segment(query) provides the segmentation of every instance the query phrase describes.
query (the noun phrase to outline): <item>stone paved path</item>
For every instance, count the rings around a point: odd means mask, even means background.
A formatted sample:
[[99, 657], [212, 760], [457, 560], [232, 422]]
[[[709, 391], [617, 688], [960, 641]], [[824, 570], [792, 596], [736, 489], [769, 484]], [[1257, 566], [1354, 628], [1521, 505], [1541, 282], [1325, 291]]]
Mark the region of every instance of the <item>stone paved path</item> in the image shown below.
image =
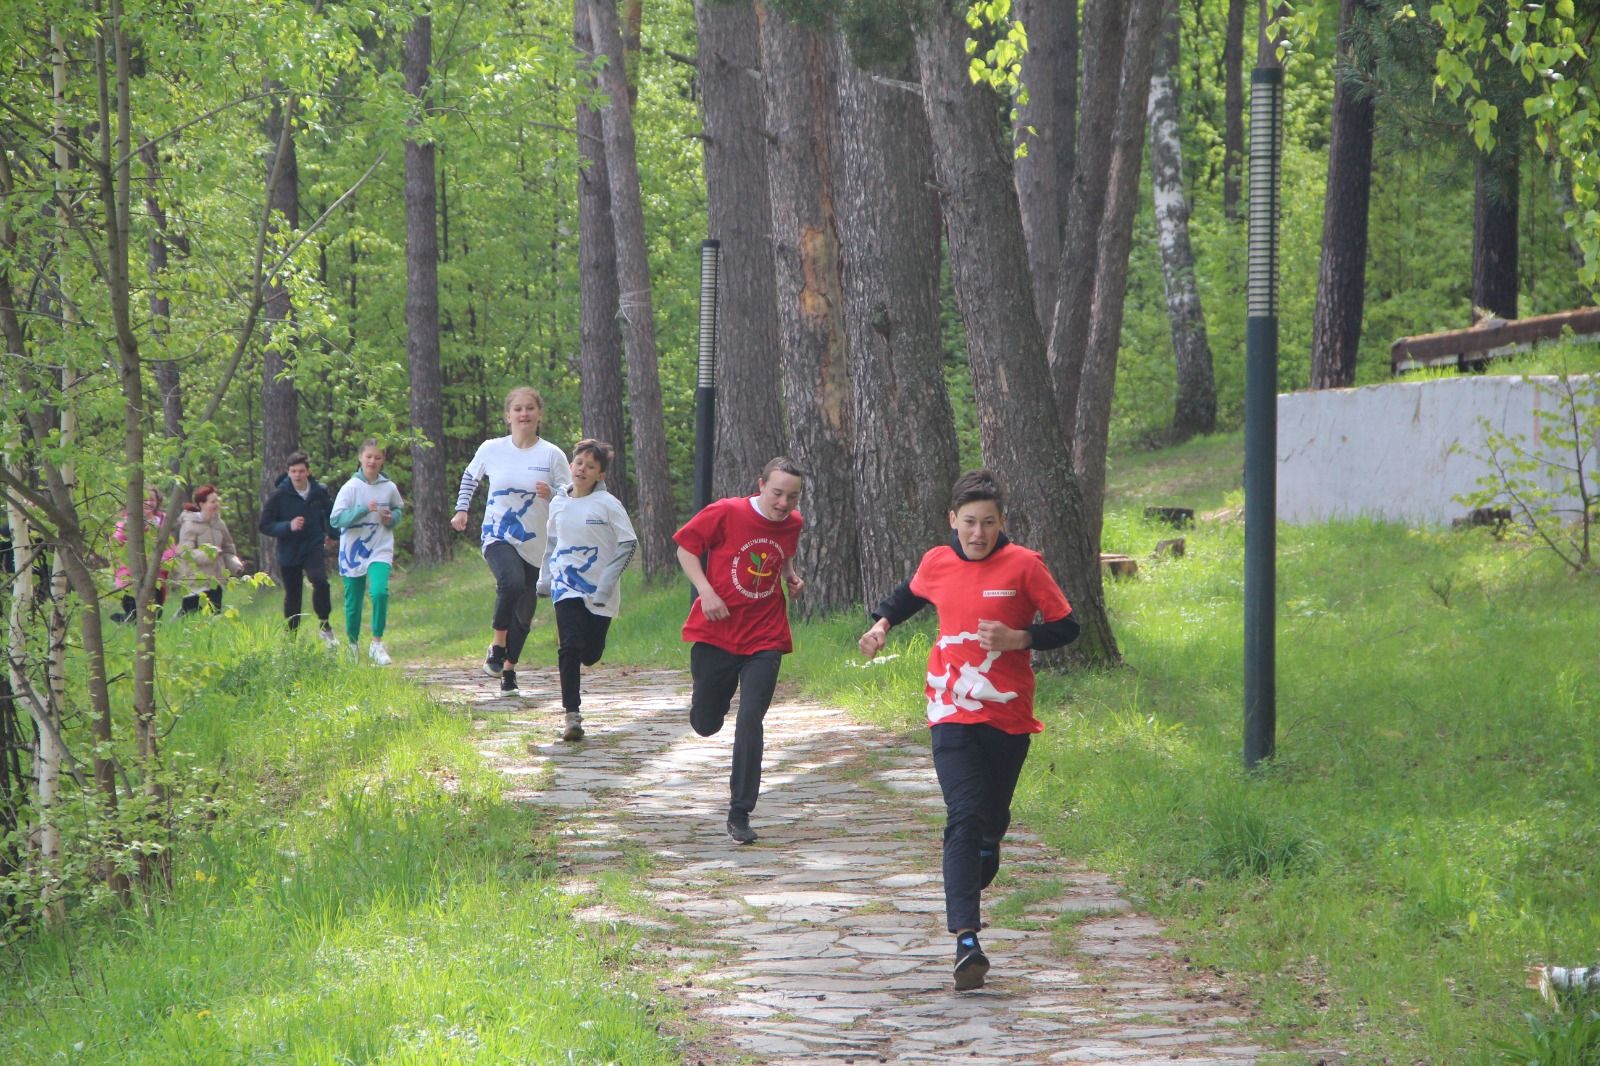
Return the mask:
[[[687, 675], [674, 671], [595, 670], [585, 677], [586, 741], [562, 744], [554, 671], [525, 671], [523, 698], [505, 701], [490, 678], [467, 670], [430, 668], [413, 672], [444, 700], [470, 704], [485, 753], [509, 780], [509, 798], [562, 811], [559, 850], [573, 893], [590, 897], [603, 870], [648, 868], [636, 888], [649, 905], [627, 915], [598, 905], [579, 910], [580, 919], [627, 921], [664, 957], [679, 959], [678, 978], [667, 987], [705, 1027], [685, 1052], [685, 1062], [968, 1064], [1117, 1062], [1129, 1066], [1246, 1066], [1266, 1054], [1236, 1033], [1243, 1009], [1214, 976], [1188, 968], [1154, 919], [1136, 913], [1108, 878], [1077, 868], [1016, 827], [1004, 845], [1001, 876], [985, 896], [984, 943], [994, 965], [984, 990], [957, 995], [951, 985], [952, 939], [944, 931], [938, 843], [942, 809], [927, 749], [888, 739], [836, 709], [779, 698], [768, 714], [762, 800], [751, 821], [762, 837], [755, 846], [734, 846], [723, 832], [733, 722], [716, 738], [698, 739], [687, 726]], [[637, 848], [649, 853], [649, 865], [628, 865]]]

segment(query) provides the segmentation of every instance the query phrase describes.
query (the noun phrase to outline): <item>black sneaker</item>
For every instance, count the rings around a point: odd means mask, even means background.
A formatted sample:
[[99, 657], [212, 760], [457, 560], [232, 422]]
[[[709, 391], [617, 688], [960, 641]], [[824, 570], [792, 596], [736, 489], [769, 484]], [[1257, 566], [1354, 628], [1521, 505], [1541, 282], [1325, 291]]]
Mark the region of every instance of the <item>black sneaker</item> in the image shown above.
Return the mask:
[[968, 932], [958, 935], [956, 943], [956, 959], [954, 967], [954, 981], [956, 991], [974, 990], [983, 987], [986, 975], [990, 968], [990, 964], [979, 943], [975, 933]]
[[491, 676], [502, 674], [507, 656], [507, 650], [503, 645], [492, 644], [489, 649], [484, 662], [485, 673]]
[[987, 845], [980, 849], [981, 874], [981, 888], [986, 888], [991, 884], [997, 874], [1000, 862], [999, 853], [999, 843]]
[[730, 811], [727, 821], [726, 827], [729, 837], [737, 844], [741, 845], [754, 843], [758, 839], [758, 835], [750, 827], [748, 814], [744, 812]]
[[500, 672], [501, 682], [500, 687], [501, 693], [518, 693], [519, 689], [515, 671], [507, 669]]

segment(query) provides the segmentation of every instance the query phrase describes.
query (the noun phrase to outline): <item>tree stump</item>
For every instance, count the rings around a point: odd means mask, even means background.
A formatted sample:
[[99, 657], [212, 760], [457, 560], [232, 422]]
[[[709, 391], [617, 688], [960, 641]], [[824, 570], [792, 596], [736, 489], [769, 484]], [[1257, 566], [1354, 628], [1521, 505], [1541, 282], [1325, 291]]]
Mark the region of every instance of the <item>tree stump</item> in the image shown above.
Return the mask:
[[1134, 559], [1127, 555], [1115, 553], [1100, 553], [1100, 560], [1102, 567], [1106, 568], [1113, 577], [1122, 578], [1135, 577], [1138, 571], [1138, 564]]
[[1145, 518], [1161, 521], [1177, 529], [1187, 528], [1193, 524], [1195, 515], [1193, 508], [1177, 507], [1145, 507], [1144, 514]]
[[1152, 557], [1158, 559], [1165, 557], [1178, 558], [1184, 557], [1186, 549], [1186, 538], [1178, 538], [1164, 539], [1158, 542], [1152, 553]]

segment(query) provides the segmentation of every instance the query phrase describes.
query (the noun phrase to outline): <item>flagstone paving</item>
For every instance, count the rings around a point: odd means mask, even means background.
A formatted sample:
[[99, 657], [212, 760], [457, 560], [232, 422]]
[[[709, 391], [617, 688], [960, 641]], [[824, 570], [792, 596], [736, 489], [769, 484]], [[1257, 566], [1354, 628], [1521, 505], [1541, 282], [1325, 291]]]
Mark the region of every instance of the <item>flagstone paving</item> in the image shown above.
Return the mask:
[[[681, 672], [599, 668], [585, 675], [585, 741], [563, 744], [554, 671], [522, 671], [523, 696], [503, 699], [492, 679], [465, 669], [419, 668], [413, 673], [446, 701], [467, 704], [482, 735], [483, 754], [506, 776], [508, 797], [558, 813], [558, 852], [580, 920], [631, 925], [650, 949], [675, 962], [677, 977], [663, 985], [701, 1024], [685, 1049], [684, 1062], [963, 1064], [1116, 1063], [1126, 1066], [1253, 1066], [1268, 1054], [1238, 1032], [1248, 1008], [1221, 979], [1189, 966], [1155, 920], [1137, 913], [1109, 878], [1073, 865], [1017, 826], [1005, 840], [1000, 878], [985, 894], [984, 944], [994, 966], [983, 990], [956, 994], [951, 983], [953, 939], [944, 931], [939, 842], [942, 807], [928, 752], [858, 723], [839, 709], [781, 698], [768, 712], [762, 796], [751, 822], [762, 838], [754, 846], [735, 846], [724, 833], [733, 721], [716, 738], [697, 738], [687, 724], [688, 677]], [[595, 879], [607, 870], [642, 870], [626, 911], [601, 902]], [[1323, 1062], [1319, 1053], [1279, 1056], [1270, 1061]]]

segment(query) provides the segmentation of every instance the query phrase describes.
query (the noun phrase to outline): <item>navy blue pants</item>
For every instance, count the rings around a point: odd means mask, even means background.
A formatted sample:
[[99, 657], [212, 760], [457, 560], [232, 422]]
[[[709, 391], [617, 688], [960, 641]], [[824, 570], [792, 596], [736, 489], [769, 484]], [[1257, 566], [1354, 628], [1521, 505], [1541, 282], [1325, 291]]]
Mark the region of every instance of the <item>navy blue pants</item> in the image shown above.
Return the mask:
[[690, 712], [691, 726], [700, 737], [711, 736], [721, 730], [736, 691], [739, 697], [730, 781], [730, 813], [749, 814], [755, 807], [759, 793], [764, 745], [764, 718], [774, 693], [783, 653], [774, 649], [741, 656], [708, 643], [698, 642], [691, 646], [691, 672], [694, 684]]
[[982, 852], [987, 849], [994, 855], [1011, 822], [1011, 800], [1031, 741], [1028, 734], [1009, 734], [986, 724], [935, 724], [930, 728], [932, 755], [947, 811], [943, 848], [943, 869], [948, 931], [980, 928], [980, 893], [985, 882]]

